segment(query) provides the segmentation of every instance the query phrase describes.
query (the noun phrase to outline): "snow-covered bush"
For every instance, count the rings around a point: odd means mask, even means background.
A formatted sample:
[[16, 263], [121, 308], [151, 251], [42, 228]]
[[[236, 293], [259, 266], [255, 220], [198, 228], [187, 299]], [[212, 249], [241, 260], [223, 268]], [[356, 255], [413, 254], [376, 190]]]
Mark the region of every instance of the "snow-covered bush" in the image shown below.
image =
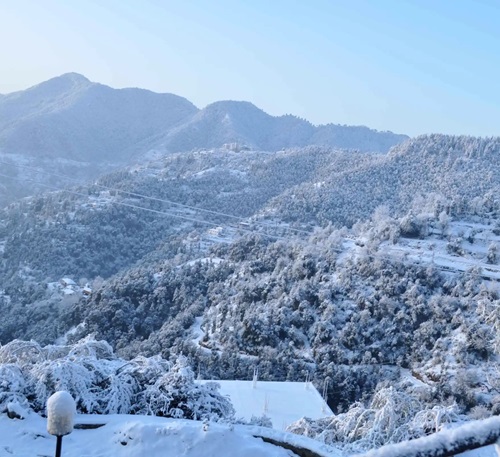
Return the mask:
[[205, 419], [215, 420], [234, 416], [234, 410], [229, 400], [218, 393], [219, 385], [213, 382], [204, 384], [195, 383], [193, 370], [188, 366], [186, 357], [179, 357], [177, 361], [169, 371], [156, 380], [154, 384], [150, 385], [139, 395], [137, 403], [134, 407], [134, 411], [141, 414], [153, 414], [163, 416], [198, 420]]
[[39, 344], [33, 341], [14, 340], [0, 347], [0, 364], [11, 363], [16, 363], [21, 365], [30, 363], [33, 364], [39, 362], [45, 358], [43, 351]]
[[313, 438], [320, 441], [343, 448], [347, 452], [358, 452], [379, 447], [391, 443], [395, 443], [420, 437], [440, 430], [443, 424], [458, 420], [458, 409], [456, 405], [447, 406], [439, 405], [431, 407], [424, 405], [413, 395], [395, 387], [384, 387], [377, 390], [368, 406], [358, 402], [354, 403], [347, 412], [318, 420], [303, 418], [287, 427], [287, 431]]
[[249, 421], [249, 424], [252, 425], [260, 426], [261, 427], [272, 428], [273, 426], [272, 422], [270, 418], [264, 414], [260, 416], [256, 416], [252, 415]]
[[185, 358], [181, 356], [174, 365], [158, 356], [148, 358], [140, 356], [128, 361], [116, 357], [108, 343], [88, 337], [71, 346], [51, 346], [41, 347], [33, 342], [14, 341], [0, 348], [0, 402], [0, 412], [6, 412], [9, 404], [15, 403], [43, 414], [48, 398], [56, 391], [67, 391], [74, 399], [78, 412], [100, 414], [127, 413], [147, 414], [182, 418], [214, 420], [233, 417], [234, 410], [229, 400], [219, 393], [219, 385], [215, 383], [199, 384], [195, 382], [194, 375]]
[[11, 363], [12, 364], [0, 364], [0, 413], [5, 413], [8, 409], [8, 405], [11, 403], [15, 403], [19, 402], [25, 406], [28, 404], [23, 392], [25, 391], [26, 383], [21, 368], [15, 364]]

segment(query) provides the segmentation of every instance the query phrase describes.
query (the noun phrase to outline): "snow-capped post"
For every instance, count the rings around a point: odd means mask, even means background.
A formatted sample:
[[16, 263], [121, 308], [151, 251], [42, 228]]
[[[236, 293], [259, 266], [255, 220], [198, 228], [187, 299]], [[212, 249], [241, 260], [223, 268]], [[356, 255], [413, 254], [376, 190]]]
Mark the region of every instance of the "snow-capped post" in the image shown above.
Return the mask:
[[64, 391], [58, 391], [51, 396], [47, 401], [46, 409], [47, 409], [47, 432], [57, 437], [56, 452], [55, 457], [60, 457], [62, 448], [62, 436], [69, 434], [73, 431], [74, 416], [76, 412], [76, 405], [74, 400], [68, 392]]

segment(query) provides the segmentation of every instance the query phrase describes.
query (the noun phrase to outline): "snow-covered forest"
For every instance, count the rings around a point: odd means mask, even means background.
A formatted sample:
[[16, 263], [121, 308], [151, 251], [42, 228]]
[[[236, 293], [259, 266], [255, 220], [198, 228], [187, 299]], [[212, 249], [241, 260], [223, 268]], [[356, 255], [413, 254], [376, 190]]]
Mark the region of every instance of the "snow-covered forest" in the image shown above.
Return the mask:
[[[178, 127], [162, 136], [165, 149], [148, 155], [149, 159], [104, 175], [91, 183], [79, 184], [68, 174], [35, 169], [25, 161], [9, 162], [18, 183], [41, 176], [64, 183], [69, 189], [42, 193], [9, 204], [0, 210], [0, 411], [15, 416], [44, 412], [45, 401], [55, 390], [67, 390], [74, 396], [79, 412], [93, 414], [146, 414], [177, 418], [237, 421], [231, 403], [219, 393], [217, 384], [197, 384], [194, 379], [250, 379], [257, 369], [262, 380], [291, 381], [312, 380], [335, 414], [319, 421], [303, 418], [288, 429], [351, 454], [426, 435], [463, 422], [500, 414], [499, 350], [500, 205], [499, 139], [430, 135], [409, 139], [386, 152], [357, 146], [357, 150], [339, 149], [343, 144], [308, 141], [333, 125], [315, 129], [294, 117], [273, 118], [246, 104], [215, 105], [199, 111], [184, 100], [174, 99], [187, 112], [171, 121]], [[233, 138], [222, 127], [216, 145], [188, 133], [209, 130], [229, 110], [240, 136]], [[73, 76], [82, 94], [103, 89]], [[186, 152], [179, 146], [181, 133], [192, 140]], [[296, 142], [278, 143], [293, 130]], [[264, 127], [250, 140], [253, 124]], [[232, 139], [232, 146], [218, 144]]]

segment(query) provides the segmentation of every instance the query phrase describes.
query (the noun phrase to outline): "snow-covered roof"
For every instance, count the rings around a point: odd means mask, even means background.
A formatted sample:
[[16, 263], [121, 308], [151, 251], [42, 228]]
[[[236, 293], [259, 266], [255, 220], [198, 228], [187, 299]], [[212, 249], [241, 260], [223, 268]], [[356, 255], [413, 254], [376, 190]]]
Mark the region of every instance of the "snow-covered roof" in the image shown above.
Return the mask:
[[259, 417], [265, 415], [271, 419], [274, 429], [282, 430], [292, 423], [303, 417], [317, 419], [333, 415], [333, 413], [314, 386], [310, 383], [302, 382], [281, 382], [259, 381], [254, 385], [253, 381], [215, 381], [221, 385], [221, 393], [230, 397], [236, 412], [236, 417], [241, 417], [248, 420], [253, 416]]
[[61, 283], [64, 285], [68, 286], [72, 286], [76, 285], [75, 281], [70, 278], [66, 277], [65, 277], [61, 279]]

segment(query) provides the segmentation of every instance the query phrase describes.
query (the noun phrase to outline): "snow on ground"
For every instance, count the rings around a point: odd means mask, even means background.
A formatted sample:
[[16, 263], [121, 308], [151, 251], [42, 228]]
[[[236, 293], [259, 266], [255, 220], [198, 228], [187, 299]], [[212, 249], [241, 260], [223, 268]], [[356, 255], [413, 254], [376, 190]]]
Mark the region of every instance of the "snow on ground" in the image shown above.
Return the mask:
[[197, 317], [196, 317], [194, 322], [189, 331], [189, 333], [191, 336], [191, 340], [196, 346], [200, 346], [200, 342], [204, 335], [204, 332], [201, 327], [203, 320], [203, 316], [199, 316]]
[[482, 276], [496, 280], [500, 279], [500, 266], [489, 264], [485, 261], [487, 248], [484, 244], [480, 245], [477, 241], [475, 245], [469, 245], [468, 242], [462, 242], [463, 250], [463, 255], [451, 254], [446, 251], [446, 241], [405, 239], [401, 239], [399, 245], [392, 245], [385, 243], [383, 252], [390, 254], [399, 253], [406, 256], [416, 263], [432, 264], [445, 270], [464, 272], [473, 268], [482, 268]]
[[[445, 231], [434, 227], [430, 227], [428, 235], [423, 238], [410, 238], [400, 237], [396, 245], [391, 241], [383, 241], [378, 248], [377, 255], [384, 258], [406, 260], [412, 263], [433, 267], [444, 272], [454, 273], [465, 272], [474, 268], [480, 268], [482, 277], [496, 282], [500, 280], [500, 241], [499, 228], [492, 224], [482, 223], [464, 220], [451, 221]], [[340, 263], [357, 255], [367, 255], [365, 247], [370, 242], [365, 236], [346, 236], [342, 241], [342, 247], [339, 251], [339, 256], [338, 260]], [[496, 245], [498, 249], [498, 261], [489, 263], [488, 252], [491, 245]]]
[[[331, 416], [333, 413], [314, 386], [310, 383], [300, 382], [283, 382], [257, 381], [255, 385], [253, 381], [215, 381], [221, 386], [220, 393], [229, 397], [236, 411], [236, 416], [248, 420], [253, 416], [259, 417], [264, 415], [271, 419], [274, 430], [283, 430], [292, 423], [304, 417], [315, 419]], [[203, 383], [208, 381], [198, 381]]]
[[[62, 456], [67, 457], [161, 457], [210, 457], [214, 456], [249, 457], [289, 457], [297, 455], [281, 447], [268, 443], [257, 437], [261, 428], [226, 425], [146, 416], [114, 415], [110, 416], [78, 416], [75, 423], [106, 423], [101, 428], [87, 430], [75, 429], [71, 434], [64, 437], [62, 444]], [[0, 416], [0, 457], [15, 456], [19, 457], [48, 456], [54, 455], [56, 444], [56, 438], [48, 434], [46, 427], [47, 420], [33, 413], [24, 420], [13, 420], [4, 415]], [[308, 448], [313, 447], [321, 457], [343, 457], [339, 452], [306, 438], [284, 433], [263, 430], [263, 435], [277, 440], [290, 442], [300, 447]]]
[[203, 258], [199, 258], [185, 263], [184, 265], [192, 266], [198, 264], [212, 264], [216, 265], [223, 261], [223, 259], [216, 257], [205, 257]]
[[[63, 438], [62, 455], [66, 457], [215, 457], [223, 456], [240, 457], [292, 457], [296, 454], [281, 447], [265, 442], [262, 438], [313, 451], [319, 457], [346, 457], [338, 450], [308, 438], [280, 431], [260, 427], [209, 423], [176, 419], [168, 419], [151, 416], [113, 415], [106, 416], [88, 415], [77, 415], [74, 424], [105, 424], [101, 427], [94, 429], [77, 429]], [[35, 456], [46, 457], [54, 455], [56, 438], [47, 432], [47, 420], [34, 413], [30, 413], [24, 420], [10, 419], [5, 415], [0, 415], [0, 457], [31, 457]], [[496, 457], [494, 446], [490, 446], [461, 454], [462, 457]], [[395, 449], [392, 445], [386, 452], [374, 451], [374, 456], [392, 456]], [[407, 443], [412, 449], [414, 443]]]
[[468, 451], [458, 455], [461, 457], [498, 457], [498, 455], [493, 445], [489, 445], [491, 446], [488, 446], [471, 451]]
[[47, 290], [51, 293], [52, 298], [68, 296], [75, 296], [90, 295], [92, 291], [88, 284], [84, 287], [80, 287], [75, 281], [70, 278], [62, 278], [60, 281], [47, 283]]

